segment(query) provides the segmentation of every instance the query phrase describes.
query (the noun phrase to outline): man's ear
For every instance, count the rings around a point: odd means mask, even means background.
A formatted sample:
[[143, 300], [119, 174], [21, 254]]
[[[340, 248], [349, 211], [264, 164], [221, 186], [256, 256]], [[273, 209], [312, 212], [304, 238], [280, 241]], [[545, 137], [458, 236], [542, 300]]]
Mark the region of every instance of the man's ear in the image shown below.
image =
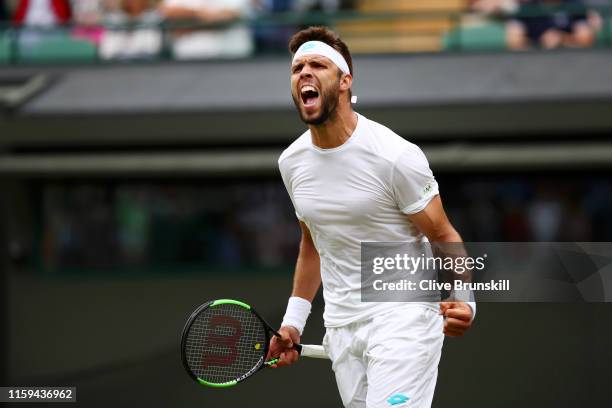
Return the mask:
[[347, 91], [351, 88], [352, 84], [352, 75], [348, 74], [343, 74], [340, 79], [340, 90], [343, 91]]

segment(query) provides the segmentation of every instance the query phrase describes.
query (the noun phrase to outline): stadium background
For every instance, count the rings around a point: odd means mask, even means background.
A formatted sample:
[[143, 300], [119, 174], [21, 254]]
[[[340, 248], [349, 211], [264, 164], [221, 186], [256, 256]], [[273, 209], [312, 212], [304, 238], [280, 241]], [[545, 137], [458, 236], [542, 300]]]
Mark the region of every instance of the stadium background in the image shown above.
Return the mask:
[[[274, 325], [282, 320], [300, 233], [276, 166], [277, 156], [304, 128], [292, 106], [288, 87], [289, 57], [280, 38], [305, 24], [326, 23], [340, 32], [354, 51], [356, 110], [422, 146], [436, 175], [449, 216], [466, 241], [612, 241], [612, 144], [608, 136], [612, 127], [612, 32], [606, 23], [592, 48], [515, 52], [504, 50], [502, 17], [476, 14], [465, 1], [354, 1], [355, 10], [268, 14], [249, 20], [254, 27], [273, 32], [276, 42], [260, 43], [254, 55], [234, 60], [175, 61], [162, 52], [152, 60], [100, 60], [96, 48], [66, 36], [28, 52], [21, 52], [13, 36], [19, 29], [5, 24], [0, 41], [0, 133], [2, 301], [0, 359], [2, 385], [77, 385], [79, 407], [177, 406], [340, 407], [330, 364], [322, 361], [302, 361], [295, 368], [261, 373], [233, 390], [211, 390], [197, 386], [184, 374], [177, 349], [183, 322], [194, 307], [210, 298], [235, 297], [255, 305]], [[608, 368], [611, 361], [609, 304], [480, 304], [475, 326], [465, 338], [446, 340], [434, 406], [545, 407], [602, 406], [607, 402]], [[322, 301], [318, 297], [303, 342], [320, 343], [322, 336]], [[597, 11], [609, 23], [610, 12], [602, 0]]]

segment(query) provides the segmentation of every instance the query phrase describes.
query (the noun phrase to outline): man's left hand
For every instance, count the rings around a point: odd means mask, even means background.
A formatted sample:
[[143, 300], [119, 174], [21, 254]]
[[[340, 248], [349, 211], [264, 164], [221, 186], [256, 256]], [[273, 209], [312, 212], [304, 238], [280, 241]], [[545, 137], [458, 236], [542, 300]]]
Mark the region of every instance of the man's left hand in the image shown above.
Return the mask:
[[472, 309], [466, 302], [440, 302], [440, 314], [445, 317], [444, 326], [444, 334], [453, 337], [463, 336], [466, 331], [472, 326], [473, 313]]

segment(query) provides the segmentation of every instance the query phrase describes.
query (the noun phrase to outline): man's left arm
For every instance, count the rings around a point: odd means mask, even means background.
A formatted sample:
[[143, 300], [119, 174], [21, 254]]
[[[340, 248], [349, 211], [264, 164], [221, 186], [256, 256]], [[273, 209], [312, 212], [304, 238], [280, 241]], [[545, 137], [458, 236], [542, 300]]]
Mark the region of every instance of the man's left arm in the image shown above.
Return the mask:
[[[440, 195], [435, 195], [425, 207], [425, 208], [416, 213], [408, 215], [409, 220], [433, 243], [462, 243], [462, 238], [454, 228], [448, 219], [443, 207]], [[440, 307], [440, 313], [445, 316], [444, 333], [449, 336], [461, 336], [471, 327], [475, 313], [475, 304], [471, 305], [465, 302], [455, 301], [450, 302], [441, 302]]]

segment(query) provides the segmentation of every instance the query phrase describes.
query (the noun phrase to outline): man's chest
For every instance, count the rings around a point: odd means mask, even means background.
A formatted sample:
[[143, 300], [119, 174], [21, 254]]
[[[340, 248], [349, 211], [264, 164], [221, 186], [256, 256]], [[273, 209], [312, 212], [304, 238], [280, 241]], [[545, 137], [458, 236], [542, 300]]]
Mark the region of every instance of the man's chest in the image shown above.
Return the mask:
[[360, 223], [372, 220], [390, 211], [395, 211], [397, 206], [386, 180], [376, 169], [368, 168], [357, 169], [353, 167], [341, 169], [327, 169], [323, 168], [309, 169], [300, 173], [294, 178], [292, 191], [296, 209], [307, 222], [317, 225], [328, 224], [342, 225]]

